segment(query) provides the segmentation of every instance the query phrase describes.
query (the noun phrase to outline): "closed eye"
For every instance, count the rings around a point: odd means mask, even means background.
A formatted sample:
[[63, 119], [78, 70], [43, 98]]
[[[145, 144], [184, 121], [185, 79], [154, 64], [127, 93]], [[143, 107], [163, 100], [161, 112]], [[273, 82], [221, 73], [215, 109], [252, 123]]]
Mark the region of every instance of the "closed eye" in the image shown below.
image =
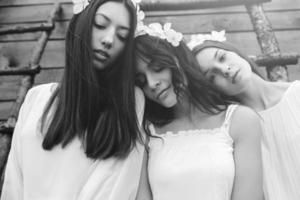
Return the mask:
[[215, 79], [215, 75], [210, 75], [208, 79], [210, 81], [208, 82], [214, 83]]
[[226, 52], [222, 51], [219, 53], [219, 60], [220, 62], [224, 62], [226, 58]]
[[129, 32], [128, 30], [121, 30], [117, 33], [117, 37], [122, 41], [124, 41], [128, 38]]

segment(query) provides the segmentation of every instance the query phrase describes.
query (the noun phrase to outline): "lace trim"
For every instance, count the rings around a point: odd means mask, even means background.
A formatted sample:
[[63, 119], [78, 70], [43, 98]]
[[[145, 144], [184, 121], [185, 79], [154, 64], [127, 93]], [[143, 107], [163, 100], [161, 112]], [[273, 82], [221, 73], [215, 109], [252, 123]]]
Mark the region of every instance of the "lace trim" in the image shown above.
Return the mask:
[[197, 134], [214, 134], [226, 132], [226, 128], [223, 126], [219, 127], [218, 127], [210, 129], [199, 129], [183, 130], [177, 131], [179, 132], [167, 131], [166, 133], [162, 134], [158, 134], [154, 133], [155, 136], [161, 137], [163, 138], [168, 137], [172, 137], [187, 136]]

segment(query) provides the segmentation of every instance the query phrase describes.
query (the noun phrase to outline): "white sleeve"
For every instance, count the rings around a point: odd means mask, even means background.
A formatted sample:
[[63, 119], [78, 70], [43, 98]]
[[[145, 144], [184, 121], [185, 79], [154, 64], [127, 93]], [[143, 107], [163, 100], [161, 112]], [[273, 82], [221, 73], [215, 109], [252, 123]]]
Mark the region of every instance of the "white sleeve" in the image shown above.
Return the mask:
[[17, 122], [14, 131], [11, 144], [11, 148], [9, 154], [6, 166], [5, 171], [4, 181], [2, 191], [1, 200], [23, 200], [23, 186], [22, 163], [20, 134], [22, 133], [23, 125], [29, 111], [32, 106], [35, 96], [33, 90], [29, 90], [26, 96], [25, 100], [20, 109]]

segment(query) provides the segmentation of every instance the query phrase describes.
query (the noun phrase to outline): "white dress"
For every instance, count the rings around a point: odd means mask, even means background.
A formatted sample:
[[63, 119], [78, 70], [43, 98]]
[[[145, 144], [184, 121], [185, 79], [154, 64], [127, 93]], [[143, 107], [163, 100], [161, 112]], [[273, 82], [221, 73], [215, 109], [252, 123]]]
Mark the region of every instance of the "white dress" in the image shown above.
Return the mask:
[[[114, 158], [95, 161], [86, 157], [80, 141], [77, 137], [63, 149], [59, 146], [54, 147], [51, 151], [45, 151], [42, 147], [43, 136], [39, 130], [39, 121], [45, 106], [57, 84], [52, 83], [34, 87], [29, 91], [21, 108], [17, 124], [13, 135], [12, 144], [5, 173], [5, 179], [2, 192], [1, 200], [105, 200], [134, 200], [137, 192], [139, 181], [144, 149], [143, 145], [139, 144], [132, 151], [127, 158], [122, 160]], [[136, 90], [136, 102], [140, 103], [137, 107], [138, 117], [141, 122], [143, 115], [144, 98], [140, 90]]]
[[180, 131], [178, 133], [168, 132], [164, 134], [156, 134], [153, 126], [149, 127], [154, 136], [155, 135], [162, 138], [151, 138], [149, 142], [149, 157], [148, 166], [149, 180], [153, 196], [153, 200], [230, 200], [233, 184], [235, 169], [233, 154], [233, 140], [228, 132], [231, 117], [236, 105], [232, 105], [228, 108], [224, 122], [221, 127], [213, 129], [207, 129]]
[[264, 178], [264, 189], [266, 200], [300, 200], [300, 81], [294, 81], [289, 87], [283, 96], [279, 103], [269, 109], [259, 112], [263, 119], [264, 133], [262, 139], [262, 154]]

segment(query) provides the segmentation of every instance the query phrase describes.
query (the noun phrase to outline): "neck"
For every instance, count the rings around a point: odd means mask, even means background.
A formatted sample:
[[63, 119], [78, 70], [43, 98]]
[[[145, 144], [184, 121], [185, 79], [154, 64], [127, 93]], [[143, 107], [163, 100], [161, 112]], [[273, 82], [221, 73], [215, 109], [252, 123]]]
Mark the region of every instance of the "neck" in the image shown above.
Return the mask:
[[178, 101], [174, 108], [175, 113], [173, 114], [175, 114], [175, 118], [181, 118], [190, 114], [191, 108], [191, 106], [188, 101], [187, 97], [183, 96], [185, 97], [181, 96], [183, 97], [178, 98]]
[[269, 82], [266, 81], [261, 78], [255, 74], [253, 74], [251, 79], [244, 89], [240, 94], [236, 95], [237, 98], [242, 104], [252, 108], [257, 111], [263, 110], [267, 108], [267, 98], [266, 96], [268, 88]]

